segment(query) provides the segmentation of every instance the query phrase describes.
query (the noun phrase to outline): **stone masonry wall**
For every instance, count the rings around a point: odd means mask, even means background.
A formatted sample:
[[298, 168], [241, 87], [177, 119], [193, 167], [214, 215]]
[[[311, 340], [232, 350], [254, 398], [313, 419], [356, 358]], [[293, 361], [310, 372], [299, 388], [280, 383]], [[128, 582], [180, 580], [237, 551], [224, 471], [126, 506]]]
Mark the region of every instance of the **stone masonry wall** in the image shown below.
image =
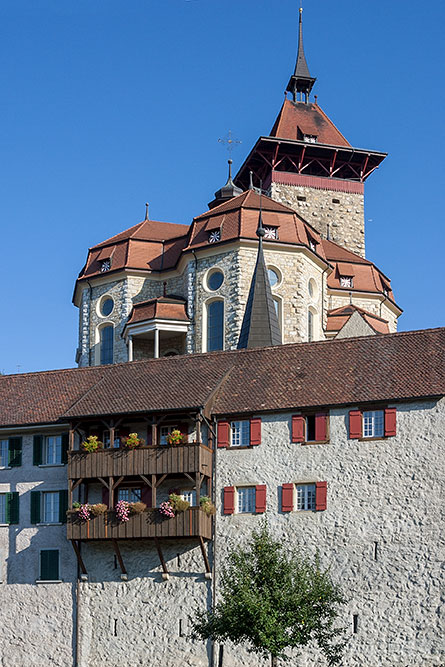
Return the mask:
[[[265, 515], [273, 534], [290, 547], [294, 545], [309, 555], [319, 550], [323, 567], [330, 567], [332, 576], [349, 598], [340, 622], [346, 626], [349, 642], [341, 667], [437, 667], [445, 665], [445, 654], [440, 628], [444, 608], [441, 599], [440, 569], [445, 545], [440, 532], [441, 506], [439, 499], [444, 490], [443, 476], [437, 464], [445, 456], [445, 400], [397, 405], [397, 436], [379, 440], [349, 440], [347, 428], [347, 410], [338, 409], [330, 411], [330, 443], [317, 445], [303, 445], [290, 443], [291, 414], [262, 417], [262, 445], [245, 450], [217, 450], [217, 502], [215, 554], [217, 573], [225, 561], [227, 550], [247, 539], [252, 529], [260, 525], [262, 516], [249, 514], [223, 516], [222, 511], [223, 486], [267, 484], [267, 510]], [[285, 483], [328, 481], [327, 511], [281, 513], [281, 485]], [[225, 645], [223, 667], [267, 667], [268, 661], [256, 658], [241, 648]], [[316, 650], [307, 650], [299, 658], [295, 653], [292, 663], [303, 667], [328, 665]], [[358, 614], [358, 633], [353, 633], [352, 614]]]
[[330, 190], [324, 190], [306, 186], [288, 185], [277, 183], [271, 183], [269, 196], [279, 202], [293, 209], [318, 231], [324, 239], [328, 238], [327, 226], [329, 223], [329, 236], [331, 240], [365, 258], [364, 202], [364, 195], [356, 193], [347, 193]]

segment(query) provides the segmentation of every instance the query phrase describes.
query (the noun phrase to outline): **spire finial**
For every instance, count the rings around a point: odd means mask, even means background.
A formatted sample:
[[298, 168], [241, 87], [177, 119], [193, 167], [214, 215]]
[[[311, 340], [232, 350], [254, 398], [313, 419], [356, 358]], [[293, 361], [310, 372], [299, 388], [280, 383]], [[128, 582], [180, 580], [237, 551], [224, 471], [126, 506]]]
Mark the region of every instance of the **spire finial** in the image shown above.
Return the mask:
[[146, 209], [145, 214], [145, 220], [148, 221], [149, 219], [149, 203], [146, 203], [145, 206]]
[[287, 89], [293, 96], [293, 101], [297, 102], [298, 93], [300, 93], [300, 101], [302, 101], [303, 94], [305, 103], [309, 103], [309, 95], [316, 80], [315, 78], [311, 77], [309, 71], [304, 51], [303, 40], [302, 14], [303, 10], [300, 3], [299, 14], [299, 34], [297, 56], [296, 66], [293, 74], [288, 84]]
[[253, 172], [254, 171], [250, 170], [249, 175], [249, 190], [254, 190], [253, 179]]
[[256, 232], [257, 237], [258, 235], [259, 241], [259, 250], [262, 250], [262, 246], [263, 238], [265, 234], [265, 231], [263, 227], [262, 216], [262, 180], [260, 180], [260, 190], [259, 197], [260, 195], [259, 210], [259, 215], [258, 226]]
[[231, 181], [232, 181], [232, 168], [233, 160], [229, 158], [228, 161], [229, 169], [228, 182]]

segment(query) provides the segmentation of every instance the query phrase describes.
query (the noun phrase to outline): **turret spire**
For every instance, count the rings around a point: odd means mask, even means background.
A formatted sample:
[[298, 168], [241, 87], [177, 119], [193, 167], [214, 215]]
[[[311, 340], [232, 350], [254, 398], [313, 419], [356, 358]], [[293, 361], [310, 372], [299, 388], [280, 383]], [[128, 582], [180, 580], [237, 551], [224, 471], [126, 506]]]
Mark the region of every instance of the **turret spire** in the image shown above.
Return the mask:
[[238, 344], [238, 349], [280, 345], [282, 341], [277, 315], [272, 295], [271, 288], [263, 252], [263, 238], [265, 234], [262, 221], [262, 206], [260, 193], [260, 205], [258, 225], [256, 233], [259, 239], [257, 260], [253, 275]]
[[294, 103], [298, 101], [298, 93], [301, 93], [300, 101], [302, 101], [303, 94], [305, 103], [309, 103], [309, 95], [316, 80], [316, 78], [311, 77], [305, 56], [303, 42], [302, 9], [300, 6], [299, 15], [299, 38], [296, 64], [294, 72], [290, 79], [286, 90], [292, 94]]

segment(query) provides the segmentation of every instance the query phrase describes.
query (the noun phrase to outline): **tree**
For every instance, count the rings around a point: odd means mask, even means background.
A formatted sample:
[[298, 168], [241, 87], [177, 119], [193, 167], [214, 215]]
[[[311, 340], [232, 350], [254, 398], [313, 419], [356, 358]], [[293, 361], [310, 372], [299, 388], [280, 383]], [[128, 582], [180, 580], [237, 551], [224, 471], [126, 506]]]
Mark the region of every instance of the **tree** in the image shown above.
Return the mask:
[[223, 642], [228, 639], [235, 643], [246, 643], [249, 651], [264, 656], [270, 655], [272, 667], [277, 666], [277, 658], [289, 659], [285, 652], [286, 648], [301, 648], [312, 642], [317, 643], [331, 665], [339, 664], [345, 645], [344, 628], [335, 627], [339, 606], [345, 602], [345, 598], [337, 585], [332, 582], [328, 571], [320, 568], [318, 555], [312, 560], [292, 552], [286, 552], [281, 543], [271, 537], [267, 524], [263, 523], [259, 531], [254, 531], [247, 546], [234, 548], [228, 555], [227, 564], [221, 573], [220, 600], [212, 611], [198, 612], [193, 623], [193, 637], [205, 640], [211, 638], [216, 641]]

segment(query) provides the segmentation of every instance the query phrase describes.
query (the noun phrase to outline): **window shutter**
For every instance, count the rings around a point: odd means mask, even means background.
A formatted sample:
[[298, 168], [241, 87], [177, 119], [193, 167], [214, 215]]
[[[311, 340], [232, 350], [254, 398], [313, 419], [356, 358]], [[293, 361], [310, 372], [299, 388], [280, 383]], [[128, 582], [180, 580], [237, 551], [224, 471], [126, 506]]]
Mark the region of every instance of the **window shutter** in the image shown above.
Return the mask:
[[250, 421], [250, 445], [252, 446], [261, 445], [261, 418], [252, 418]]
[[281, 506], [282, 512], [289, 512], [293, 511], [294, 507], [294, 484], [289, 483], [282, 485], [282, 501]]
[[109, 490], [108, 488], [103, 486], [102, 489], [102, 503], [108, 506], [109, 508]]
[[152, 496], [151, 489], [148, 485], [144, 485], [142, 488], [141, 493], [141, 501], [147, 505], [147, 507], [151, 507], [152, 505]]
[[43, 456], [43, 436], [39, 435], [35, 435], [33, 441], [33, 465], [41, 465]]
[[384, 412], [384, 432], [385, 436], [396, 436], [396, 408], [386, 408]]
[[41, 517], [41, 493], [38, 491], [31, 491], [31, 524], [35, 524], [40, 523]]
[[224, 487], [224, 514], [233, 514], [235, 510], [235, 489], [232, 485], [228, 487]]
[[317, 413], [315, 416], [315, 440], [319, 442], [328, 441], [328, 413], [324, 412], [325, 413]]
[[218, 448], [225, 448], [229, 447], [229, 442], [230, 430], [229, 423], [225, 421], [219, 421], [217, 427], [217, 444]]
[[267, 490], [266, 485], [257, 485], [256, 487], [255, 502], [256, 506], [255, 507], [255, 513], [262, 513], [266, 511], [266, 500]]
[[59, 523], [66, 523], [67, 521], [68, 498], [68, 490], [59, 490]]
[[6, 523], [11, 524], [19, 524], [19, 492], [11, 492], [6, 494]]
[[353, 410], [349, 412], [349, 438], [353, 439], [362, 438], [362, 414], [360, 410]]
[[42, 550], [40, 553], [40, 579], [43, 581], [53, 581], [59, 579], [59, 550]]
[[68, 433], [64, 433], [61, 437], [61, 463], [63, 464], [67, 464], [68, 462], [68, 457], [69, 439], [69, 435]]
[[315, 506], [316, 511], [322, 511], [326, 510], [327, 506], [327, 482], [323, 481], [321, 482], [316, 482], [315, 487], [316, 485], [316, 508]]
[[292, 443], [304, 442], [305, 438], [305, 418], [301, 415], [292, 415]]
[[8, 465], [12, 467], [21, 466], [22, 462], [22, 437], [14, 437], [9, 439]]

